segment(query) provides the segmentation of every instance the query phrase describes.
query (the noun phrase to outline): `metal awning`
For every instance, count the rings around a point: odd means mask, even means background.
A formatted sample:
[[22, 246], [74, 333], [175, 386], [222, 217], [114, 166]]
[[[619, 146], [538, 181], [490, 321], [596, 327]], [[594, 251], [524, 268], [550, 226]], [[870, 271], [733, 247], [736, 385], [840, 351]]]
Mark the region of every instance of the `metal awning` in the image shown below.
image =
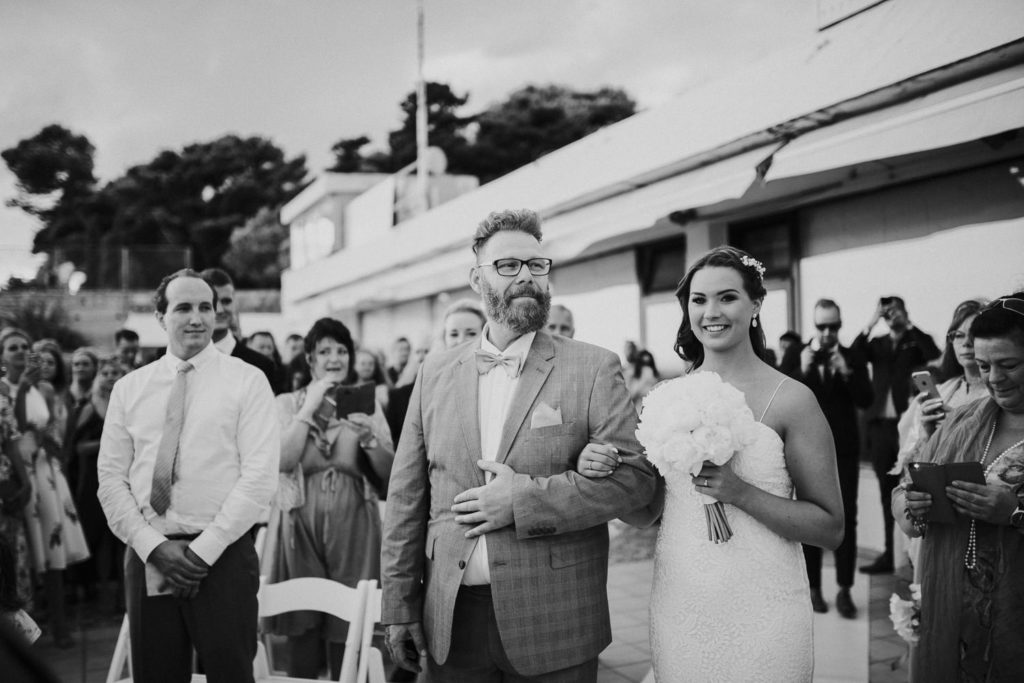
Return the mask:
[[807, 175], [868, 162], [952, 146], [1024, 127], [1024, 65], [1004, 72], [880, 111], [819, 129], [797, 138], [776, 152], [766, 176], [767, 181]]

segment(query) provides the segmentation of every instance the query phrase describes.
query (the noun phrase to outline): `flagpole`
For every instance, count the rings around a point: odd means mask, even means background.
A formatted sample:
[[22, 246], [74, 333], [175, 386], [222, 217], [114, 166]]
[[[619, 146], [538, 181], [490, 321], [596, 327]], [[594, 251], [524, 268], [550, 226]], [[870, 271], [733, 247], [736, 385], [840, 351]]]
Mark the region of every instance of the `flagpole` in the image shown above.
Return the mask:
[[425, 40], [424, 0], [417, 0], [417, 45], [418, 67], [416, 130], [417, 160], [417, 199], [420, 206], [420, 211], [425, 212], [429, 207], [427, 156], [428, 136], [428, 125], [426, 87], [423, 68], [424, 64]]

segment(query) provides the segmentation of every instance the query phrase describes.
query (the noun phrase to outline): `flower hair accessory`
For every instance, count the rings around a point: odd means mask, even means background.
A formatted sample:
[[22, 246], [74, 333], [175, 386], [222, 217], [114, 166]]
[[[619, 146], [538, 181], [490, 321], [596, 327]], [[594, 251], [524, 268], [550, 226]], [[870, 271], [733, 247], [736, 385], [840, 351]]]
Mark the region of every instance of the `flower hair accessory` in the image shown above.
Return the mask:
[[748, 255], [745, 255], [739, 258], [742, 264], [755, 270], [758, 274], [759, 278], [763, 280], [765, 272], [765, 268], [761, 262], [754, 258]]

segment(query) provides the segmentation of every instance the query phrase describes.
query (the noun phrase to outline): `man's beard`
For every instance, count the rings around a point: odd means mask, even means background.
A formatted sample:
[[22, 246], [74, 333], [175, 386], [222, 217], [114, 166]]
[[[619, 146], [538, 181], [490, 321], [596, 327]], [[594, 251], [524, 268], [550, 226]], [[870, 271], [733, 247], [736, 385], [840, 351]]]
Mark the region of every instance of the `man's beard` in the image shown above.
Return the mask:
[[[538, 331], [546, 325], [551, 302], [550, 292], [540, 290], [534, 285], [510, 287], [503, 296], [481, 277], [481, 293], [488, 319], [506, 327], [521, 335]], [[512, 299], [523, 296], [530, 297], [533, 302], [514, 304]]]

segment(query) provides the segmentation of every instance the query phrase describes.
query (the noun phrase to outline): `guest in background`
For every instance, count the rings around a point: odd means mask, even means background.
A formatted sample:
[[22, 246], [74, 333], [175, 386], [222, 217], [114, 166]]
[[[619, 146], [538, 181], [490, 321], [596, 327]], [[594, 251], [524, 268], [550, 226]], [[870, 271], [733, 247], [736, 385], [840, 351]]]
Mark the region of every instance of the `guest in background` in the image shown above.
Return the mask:
[[561, 304], [553, 304], [550, 309], [548, 320], [546, 327], [547, 331], [551, 334], [556, 334], [570, 339], [574, 338], [575, 331], [573, 314], [567, 307]]
[[480, 335], [486, 322], [485, 315], [479, 301], [464, 299], [451, 304], [446, 310], [442, 318], [441, 331], [442, 349], [449, 349], [476, 338]]
[[97, 464], [103, 428], [111, 393], [116, 382], [125, 375], [121, 354], [101, 358], [94, 386], [89, 398], [72, 417], [69, 434], [69, 472], [73, 472], [76, 486], [73, 492], [86, 540], [92, 553], [92, 557], [80, 566], [78, 574], [87, 599], [95, 599], [103, 583], [113, 577], [117, 580], [118, 589], [115, 594], [115, 611], [123, 612], [123, 561], [124, 545], [111, 532], [99, 501], [97, 493], [99, 484]]
[[659, 382], [661, 378], [656, 366], [654, 358], [650, 351], [644, 349], [637, 352], [633, 362], [630, 378], [627, 382], [627, 388], [638, 414], [642, 407], [643, 399], [653, 386]]
[[310, 383], [311, 379], [309, 366], [303, 353], [296, 356], [289, 362], [286, 373], [289, 380], [292, 392], [306, 386]]
[[907, 473], [892, 497], [892, 513], [906, 534], [922, 538], [920, 553], [921, 613], [918, 644], [911, 649], [910, 675], [913, 683], [939, 681], [1024, 681], [1024, 610], [1021, 603], [1024, 592], [1024, 439], [1024, 291], [995, 300], [977, 314], [968, 331], [973, 341], [973, 356], [990, 396], [967, 403], [946, 416], [931, 437], [920, 442], [911, 460], [938, 464], [980, 462], [984, 468], [984, 485], [955, 480], [944, 491], [957, 516], [952, 523], [931, 523], [926, 519], [935, 501], [928, 493], [915, 489]]
[[784, 366], [791, 368], [799, 366], [799, 358], [801, 351], [804, 347], [803, 341], [798, 333], [792, 330], [788, 330], [779, 336], [779, 352], [774, 365], [780, 368]]
[[115, 342], [115, 350], [126, 373], [139, 367], [140, 363], [139, 353], [141, 348], [139, 334], [132, 329], [122, 328], [115, 332], [114, 338]]
[[89, 347], [80, 347], [73, 352], [71, 360], [71, 380], [69, 391], [72, 401], [72, 407], [87, 400], [91, 391], [97, 373], [98, 355]]
[[8, 369], [3, 379], [7, 386], [9, 395], [14, 397], [14, 412], [21, 437], [20, 450], [29, 477], [33, 484], [33, 491], [26, 509], [26, 529], [35, 572], [44, 582], [51, 627], [55, 644], [60, 648], [70, 648], [74, 645], [66, 620], [64, 600], [64, 569], [87, 558], [89, 553], [60, 459], [52, 446], [43, 446], [51, 440], [52, 416], [44, 396], [35, 386], [40, 377], [40, 355], [31, 351], [30, 339], [26, 332], [8, 327], [0, 335], [3, 365]]
[[[283, 485], [278, 496], [279, 533], [269, 578], [273, 582], [308, 576], [332, 579], [354, 588], [361, 579], [380, 579], [381, 522], [378, 501], [389, 478], [394, 452], [388, 427], [379, 403], [372, 414], [354, 413], [338, 418], [332, 397], [337, 386], [357, 383], [353, 367], [354, 345], [348, 329], [338, 320], [323, 318], [314, 323], [304, 342], [312, 380], [308, 387], [276, 398], [281, 431], [280, 470], [294, 480], [294, 485]], [[272, 620], [271, 632], [288, 636], [290, 653], [288, 676], [316, 678], [319, 668], [319, 653], [327, 641], [332, 679], [338, 677], [348, 628], [345, 622], [310, 611], [281, 615]], [[286, 489], [294, 489], [295, 495], [282, 495]]]
[[383, 366], [377, 354], [367, 349], [361, 349], [356, 352], [354, 365], [357, 381], [361, 384], [374, 384], [377, 402], [386, 410], [388, 403], [390, 388]]
[[[842, 325], [841, 312], [837, 303], [830, 299], [821, 299], [815, 303], [813, 314], [817, 335], [807, 344], [796, 348], [798, 368], [781, 367], [781, 371], [801, 381], [812, 391], [829, 425], [835, 445], [837, 466], [844, 508], [845, 534], [842, 542], [834, 552], [837, 584], [836, 608], [842, 617], [852, 619], [858, 613], [849, 592], [854, 582], [857, 549], [857, 505], [860, 470], [860, 448], [857, 410], [868, 408], [874, 398], [865, 360], [855, 351], [840, 345], [838, 335]], [[815, 612], [827, 613], [828, 607], [821, 591], [822, 548], [804, 543], [803, 549], [810, 586], [812, 606]], [[791, 349], [787, 354], [791, 359], [794, 355]]]
[[11, 555], [10, 565], [1, 580], [5, 587], [1, 592], [7, 595], [8, 606], [12, 606], [16, 600], [19, 608], [31, 602], [32, 596], [31, 563], [25, 529], [25, 509], [31, 497], [32, 485], [19, 449], [19, 435], [8, 385], [0, 382], [0, 534]]
[[409, 339], [403, 336], [397, 338], [393, 343], [389, 360], [391, 361], [386, 370], [388, 378], [392, 385], [397, 385], [398, 381], [410, 358], [412, 348]]
[[199, 274], [213, 289], [217, 297], [216, 321], [213, 333], [213, 342], [219, 351], [242, 360], [263, 372], [273, 391], [277, 392], [275, 368], [271, 360], [240, 343], [233, 330], [238, 328], [235, 292], [233, 281], [228, 273], [218, 268], [207, 268]]
[[33, 351], [39, 355], [40, 363], [40, 378], [36, 385], [46, 400], [52, 417], [47, 428], [47, 437], [43, 445], [49, 449], [52, 455], [64, 460], [63, 447], [67, 431], [69, 413], [73, 405], [68, 385], [68, 375], [63, 358], [63, 352], [57, 341], [50, 339], [43, 339], [33, 343]]
[[[961, 303], [955, 309], [947, 331], [945, 347], [935, 374], [942, 383], [937, 387], [940, 399], [931, 399], [923, 393], [917, 395], [899, 422], [900, 450], [897, 463], [889, 474], [899, 476], [922, 441], [927, 440], [951, 411], [965, 405], [989, 396], [974, 356], [974, 344], [970, 334], [971, 325], [985, 304], [972, 298]], [[917, 571], [920, 538], [910, 538], [900, 531], [894, 539], [895, 556], [894, 561], [897, 568], [908, 562], [915, 575]], [[913, 582], [919, 582], [920, 577], [916, 575]]]
[[[873, 563], [861, 567], [860, 571], [870, 574], [893, 572], [894, 527], [890, 504], [891, 494], [898, 482], [898, 477], [889, 473], [896, 463], [900, 447], [899, 441], [898, 422], [909, 403], [912, 372], [922, 368], [940, 353], [931, 336], [916, 328], [910, 321], [903, 299], [897, 296], [881, 297], [869, 322], [852, 343], [852, 347], [866, 358], [871, 365], [874, 400], [867, 410], [866, 445], [880, 488], [885, 530], [885, 550]], [[890, 332], [869, 339], [872, 330], [883, 318]]]
[[281, 356], [278, 350], [272, 333], [268, 331], [259, 331], [251, 334], [247, 341], [247, 346], [252, 350], [262, 355], [271, 361], [274, 366], [274, 380], [271, 385], [276, 394], [285, 392], [289, 384], [287, 377], [287, 372]]
[[304, 340], [302, 336], [298, 334], [292, 333], [287, 336], [285, 342], [282, 354], [282, 362], [287, 365], [297, 358], [304, 356], [303, 348], [304, 344]]

